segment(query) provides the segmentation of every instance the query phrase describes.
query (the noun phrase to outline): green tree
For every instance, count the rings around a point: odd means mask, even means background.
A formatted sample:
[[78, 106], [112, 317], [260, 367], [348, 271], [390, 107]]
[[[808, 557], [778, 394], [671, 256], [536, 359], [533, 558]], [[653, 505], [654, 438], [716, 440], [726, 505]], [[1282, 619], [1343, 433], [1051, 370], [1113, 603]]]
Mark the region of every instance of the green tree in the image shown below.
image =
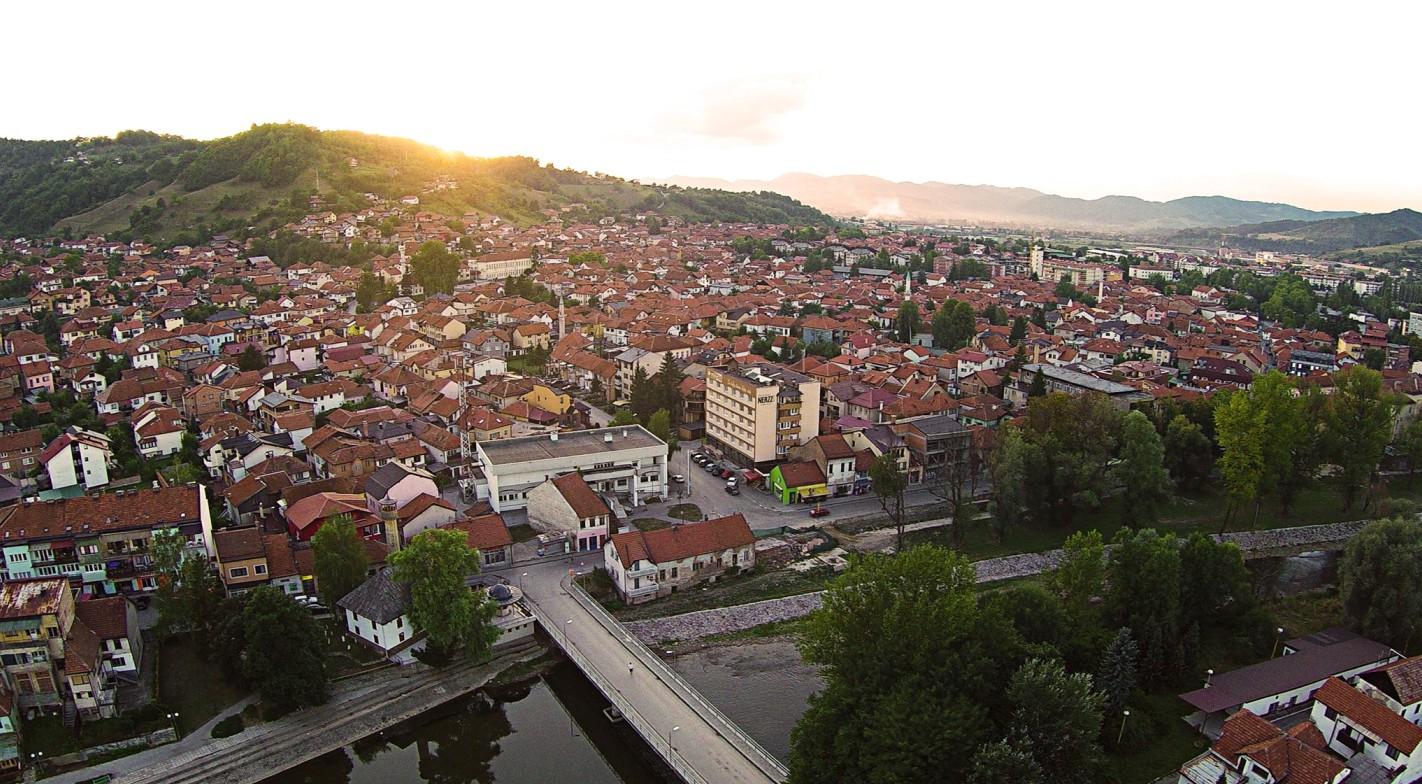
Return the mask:
[[1027, 328], [1027, 322], [1023, 317], [1018, 316], [1013, 319], [1011, 330], [1009, 334], [1009, 343], [1014, 346], [1018, 345], [1026, 336]]
[[385, 292], [383, 280], [369, 271], [364, 271], [360, 277], [356, 290], [356, 298], [360, 311], [364, 313], [370, 312], [380, 305], [384, 304]]
[[880, 455], [872, 464], [869, 472], [872, 486], [884, 511], [890, 518], [897, 531], [896, 542], [896, 552], [903, 552], [903, 537], [905, 521], [905, 495], [907, 487], [907, 477], [901, 469], [896, 455], [891, 451]]
[[659, 391], [639, 364], [634, 369], [633, 379], [629, 394], [630, 408], [640, 422], [647, 422], [655, 411], [662, 407]]
[[242, 625], [244, 642], [242, 658], [242, 672], [246, 680], [257, 688], [265, 709], [280, 713], [293, 709], [325, 702], [328, 697], [328, 678], [323, 657], [324, 641], [316, 622], [307, 611], [278, 590], [269, 586], [260, 586], [243, 595]]
[[320, 595], [327, 606], [334, 608], [335, 603], [364, 582], [367, 576], [368, 558], [364, 544], [355, 528], [350, 515], [344, 514], [333, 517], [320, 527], [312, 539], [315, 577]]
[[1096, 508], [1110, 488], [1108, 465], [1116, 453], [1122, 414], [1105, 396], [1096, 394], [1072, 395], [1055, 393], [1030, 400], [1020, 426], [1023, 439], [1037, 448], [1028, 454], [1026, 506], [1035, 519], [1070, 527], [1077, 510]]
[[911, 342], [914, 335], [919, 331], [920, 323], [920, 317], [918, 305], [910, 301], [905, 301], [899, 305], [896, 322], [898, 337], [901, 342], [907, 343]]
[[637, 417], [630, 409], [625, 408], [616, 412], [610, 421], [610, 426], [626, 426], [638, 424]]
[[428, 645], [440, 653], [451, 654], [462, 648], [475, 658], [484, 655], [499, 635], [490, 622], [497, 608], [481, 594], [476, 595], [466, 584], [466, 578], [480, 570], [478, 552], [469, 547], [464, 533], [458, 530], [430, 529], [417, 535], [402, 549], [390, 555], [394, 579], [411, 586], [411, 619], [415, 627], [428, 634]]
[[1012, 724], [1014, 734], [1029, 741], [1033, 757], [1039, 765], [1046, 780], [1066, 784], [1091, 784], [1097, 781], [1100, 758], [1098, 739], [1101, 730], [1103, 698], [1093, 687], [1091, 675], [1084, 673], [1068, 674], [1060, 661], [1048, 659], [1031, 659], [1012, 675], [1008, 685], [1008, 698], [1013, 707]]
[[1415, 416], [1403, 431], [1399, 439], [1398, 447], [1400, 452], [1407, 457], [1409, 472], [1415, 473], [1422, 468], [1422, 416]]
[[672, 427], [670, 415], [664, 408], [654, 413], [646, 425], [646, 429], [654, 436], [666, 443], [669, 449], [669, 453], [675, 453], [679, 445], [675, 432]]
[[1174, 535], [1159, 533], [1152, 529], [1120, 529], [1115, 538], [1107, 572], [1109, 589], [1106, 604], [1114, 626], [1129, 626], [1141, 649], [1141, 680], [1151, 686], [1164, 683], [1170, 673], [1175, 641], [1179, 638], [1181, 568], [1180, 547]]
[[975, 754], [967, 780], [968, 784], [1046, 784], [1042, 771], [1033, 756], [1030, 742], [1023, 738], [1015, 738], [1011, 740], [1003, 740], [981, 746]]
[[1237, 626], [1256, 605], [1249, 573], [1237, 544], [1217, 541], [1201, 532], [1195, 532], [1180, 546], [1181, 611], [1180, 628], [1185, 629], [1194, 624], [1202, 628], [1218, 627], [1228, 628]]
[[808, 618], [799, 643], [805, 660], [819, 666], [826, 681], [793, 731], [790, 764], [792, 784], [814, 784], [850, 781], [912, 782], [964, 780], [972, 763], [962, 749], [974, 749], [1004, 734], [995, 721], [1009, 712], [1001, 686], [1025, 659], [1025, 650], [1012, 627], [998, 614], [978, 603], [973, 564], [951, 550], [924, 545], [890, 557], [875, 555], [857, 559], [825, 589], [821, 608]]
[[1415, 519], [1395, 518], [1371, 522], [1348, 542], [1339, 566], [1339, 590], [1344, 612], [1351, 626], [1365, 636], [1388, 644], [1404, 652], [1410, 651], [1422, 623], [1422, 523]]
[[1374, 475], [1389, 439], [1394, 408], [1391, 399], [1383, 393], [1380, 374], [1356, 364], [1334, 375], [1335, 390], [1328, 406], [1326, 425], [1333, 461], [1339, 467], [1338, 480], [1343, 489], [1344, 509], [1351, 508], [1358, 494]]
[[1008, 427], [1003, 429], [1001, 440], [992, 455], [991, 466], [993, 497], [993, 524], [1000, 542], [1007, 531], [1022, 519], [1029, 501], [1029, 475], [1032, 465], [1037, 464], [1040, 451], [1034, 444], [1029, 444], [1017, 427]]
[[1050, 575], [1049, 580], [1069, 613], [1076, 619], [1083, 619], [1091, 610], [1092, 602], [1103, 593], [1106, 567], [1104, 541], [1099, 530], [1073, 532], [1065, 541], [1057, 570]]
[[1121, 508], [1123, 524], [1134, 526], [1155, 521], [1159, 505], [1169, 493], [1169, 476], [1164, 467], [1164, 447], [1154, 426], [1141, 411], [1130, 411], [1122, 422], [1120, 459], [1113, 467], [1113, 472], [1123, 489]]
[[1202, 487], [1209, 476], [1214, 464], [1213, 446], [1201, 428], [1183, 414], [1177, 414], [1170, 421], [1166, 431], [1164, 443], [1165, 463], [1172, 479], [1182, 488], [1195, 489]]
[[457, 282], [461, 263], [459, 257], [447, 249], [444, 244], [436, 240], [429, 240], [421, 244], [411, 259], [411, 274], [413, 279], [423, 287], [426, 295], [452, 292]]
[[267, 361], [264, 353], [254, 344], [249, 343], [243, 350], [238, 358], [238, 368], [242, 371], [250, 371], [261, 370], [267, 366]]
[[1125, 708], [1127, 700], [1136, 685], [1137, 675], [1136, 671], [1139, 649], [1128, 627], [1121, 627], [1102, 655], [1095, 681], [1103, 696], [1104, 715], [1116, 716]]
[[683, 405], [683, 396], [679, 387], [686, 377], [672, 356], [671, 352], [667, 352], [664, 356], [662, 365], [656, 374], [651, 378], [658, 397], [658, 407], [667, 411], [670, 417], [670, 423], [673, 430], [680, 425]]
[[1041, 397], [1047, 394], [1045, 379], [1043, 370], [1039, 367], [1034, 375], [1028, 391], [1028, 399]]

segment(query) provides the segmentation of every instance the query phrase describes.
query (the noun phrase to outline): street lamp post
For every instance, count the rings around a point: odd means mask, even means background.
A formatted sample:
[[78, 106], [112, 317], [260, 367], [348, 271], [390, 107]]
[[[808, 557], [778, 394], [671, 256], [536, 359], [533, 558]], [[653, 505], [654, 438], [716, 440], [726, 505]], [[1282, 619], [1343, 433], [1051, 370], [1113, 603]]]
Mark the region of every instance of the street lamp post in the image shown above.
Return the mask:
[[571, 618], [566, 620], [563, 628], [564, 644], [565, 653], [571, 654], [569, 647], [568, 627], [574, 621]]
[[44, 755], [43, 752], [32, 752], [29, 756], [31, 765], [37, 774], [40, 772], [42, 761]]
[[519, 586], [521, 594], [523, 591], [523, 578], [528, 576], [528, 572], [522, 572], [519, 576]]
[[1121, 725], [1118, 733], [1117, 746], [1119, 747], [1122, 739], [1126, 722], [1130, 715], [1129, 709], [1125, 709], [1123, 712]]
[[668, 731], [667, 737], [669, 748], [673, 751], [675, 751], [673, 736], [674, 733], [680, 730], [680, 726], [674, 726]]
[[1282, 627], [1276, 627], [1276, 638], [1273, 650], [1271, 653], [1271, 658], [1273, 658], [1277, 655], [1278, 647], [1285, 629]]
[[1210, 685], [1211, 680], [1214, 673], [1213, 669], [1207, 669], [1207, 676], [1204, 685], [1207, 689]]
[[178, 719], [180, 718], [180, 713], [176, 712], [165, 714], [172, 724], [176, 736], [180, 738], [181, 734], [178, 723]]

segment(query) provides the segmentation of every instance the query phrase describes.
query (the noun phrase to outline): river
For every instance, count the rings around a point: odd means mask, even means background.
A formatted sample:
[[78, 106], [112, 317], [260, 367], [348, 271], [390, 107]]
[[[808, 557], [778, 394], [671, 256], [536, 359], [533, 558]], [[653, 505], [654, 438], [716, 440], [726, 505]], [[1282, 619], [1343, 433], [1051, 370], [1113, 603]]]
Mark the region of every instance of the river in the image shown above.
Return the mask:
[[[572, 665], [564, 664], [528, 685], [491, 691], [492, 705], [474, 697], [460, 699], [388, 731], [323, 756], [268, 779], [265, 784], [389, 784], [405, 782], [535, 784], [574, 782], [581, 784], [653, 784], [677, 781], [628, 727], [611, 725], [600, 712], [608, 703]], [[791, 642], [768, 640], [699, 650], [673, 659], [673, 666], [729, 716], [782, 761], [788, 752], [790, 731], [819, 682], [814, 670], [802, 664]]]

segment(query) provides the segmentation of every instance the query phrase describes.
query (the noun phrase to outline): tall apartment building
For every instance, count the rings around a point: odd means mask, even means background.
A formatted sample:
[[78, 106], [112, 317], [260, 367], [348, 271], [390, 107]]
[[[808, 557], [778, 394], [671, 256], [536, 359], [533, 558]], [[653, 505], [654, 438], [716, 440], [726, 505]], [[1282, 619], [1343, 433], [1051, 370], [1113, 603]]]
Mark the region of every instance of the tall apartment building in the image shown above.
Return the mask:
[[808, 442], [819, 434], [821, 384], [807, 376], [780, 366], [762, 364], [742, 367], [735, 372], [708, 370], [706, 378], [706, 435], [714, 445], [724, 450], [728, 459], [740, 464], [762, 467], [787, 459], [790, 449]]

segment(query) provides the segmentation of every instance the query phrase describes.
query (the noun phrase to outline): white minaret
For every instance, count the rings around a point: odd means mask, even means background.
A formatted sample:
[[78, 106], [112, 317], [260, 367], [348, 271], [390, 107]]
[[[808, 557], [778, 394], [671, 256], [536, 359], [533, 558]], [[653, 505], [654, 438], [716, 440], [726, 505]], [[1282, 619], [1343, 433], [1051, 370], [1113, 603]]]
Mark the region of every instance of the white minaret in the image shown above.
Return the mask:
[[1098, 280], [1098, 303], [1104, 298], [1104, 274], [1103, 277]]
[[566, 336], [566, 327], [565, 304], [564, 298], [560, 294], [559, 301], [559, 319], [558, 338], [561, 339]]
[[912, 276], [912, 271], [906, 271], [905, 276], [906, 281], [905, 290], [905, 299], [911, 298]]

